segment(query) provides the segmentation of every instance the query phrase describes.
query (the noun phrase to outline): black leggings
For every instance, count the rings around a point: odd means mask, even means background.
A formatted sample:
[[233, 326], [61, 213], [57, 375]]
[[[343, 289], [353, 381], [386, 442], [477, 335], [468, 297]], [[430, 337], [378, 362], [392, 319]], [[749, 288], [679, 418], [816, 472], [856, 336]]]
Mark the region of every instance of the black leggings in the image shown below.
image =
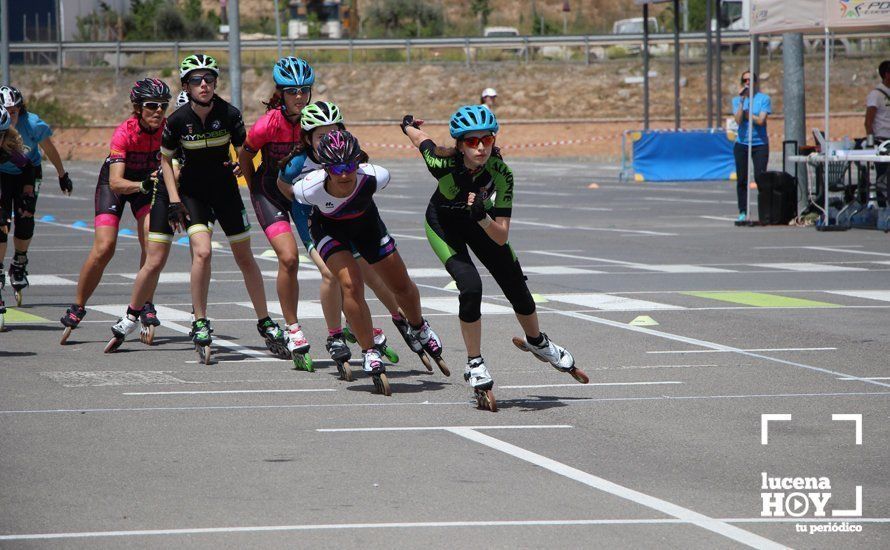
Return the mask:
[[[748, 212], [748, 207], [747, 199], [748, 195], [748, 159], [747, 161], [748, 150], [747, 146], [736, 143], [733, 150], [735, 160], [737, 180], [737, 192], [738, 208], [740, 212]], [[754, 182], [767, 170], [769, 158], [769, 149], [768, 145], [752, 146], [752, 161], [754, 168]]]
[[468, 252], [468, 247], [486, 267], [497, 283], [517, 314], [529, 315], [535, 312], [535, 304], [528, 287], [518, 259], [509, 244], [499, 245], [488, 236], [478, 223], [466, 217], [439, 213], [435, 205], [429, 204], [426, 214], [426, 234], [432, 248], [456, 283], [459, 291], [459, 317], [461, 321], [471, 323], [481, 319], [482, 282], [479, 273]]
[[[36, 182], [37, 175], [34, 167], [28, 166], [22, 173], [17, 175], [0, 173], [0, 205], [7, 215], [12, 215], [14, 222], [14, 237], [23, 240], [28, 240], [33, 237], [35, 226], [34, 217], [23, 217], [19, 212], [24, 187], [28, 185], [34, 185], [34, 192], [35, 198], [39, 193], [39, 187]], [[8, 241], [8, 235], [0, 230], [0, 244]]]

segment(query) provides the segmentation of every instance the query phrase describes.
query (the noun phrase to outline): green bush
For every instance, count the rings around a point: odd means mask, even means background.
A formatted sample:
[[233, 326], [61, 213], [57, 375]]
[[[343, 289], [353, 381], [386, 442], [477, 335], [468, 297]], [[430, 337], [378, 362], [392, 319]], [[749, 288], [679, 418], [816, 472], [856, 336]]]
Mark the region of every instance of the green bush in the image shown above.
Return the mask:
[[64, 106], [54, 98], [48, 99], [35, 99], [27, 100], [26, 105], [28, 110], [37, 114], [53, 128], [61, 128], [75, 126], [81, 126], [86, 123], [86, 119], [68, 106]]
[[611, 59], [620, 59], [624, 58], [629, 57], [629, 53], [624, 47], [615, 45], [607, 48], [605, 52], [606, 58]]

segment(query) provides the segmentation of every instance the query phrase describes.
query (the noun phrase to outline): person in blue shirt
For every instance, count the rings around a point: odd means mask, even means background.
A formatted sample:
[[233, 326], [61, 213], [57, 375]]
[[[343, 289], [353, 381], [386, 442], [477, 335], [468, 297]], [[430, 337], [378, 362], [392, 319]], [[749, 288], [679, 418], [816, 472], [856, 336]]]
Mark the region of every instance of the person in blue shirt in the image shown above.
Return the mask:
[[[749, 179], [748, 175], [749, 117], [752, 113], [753, 131], [750, 141], [751, 153], [754, 170], [754, 181], [766, 171], [769, 159], [769, 146], [767, 130], [767, 119], [771, 111], [771, 100], [769, 95], [758, 91], [757, 86], [757, 75], [746, 71], [741, 76], [740, 82], [741, 86], [738, 96], [732, 98], [732, 108], [735, 120], [739, 127], [734, 148], [734, 152], [737, 180], [737, 194], [739, 214], [738, 221], [747, 221], [748, 206], [747, 201]], [[753, 86], [753, 110], [750, 106], [749, 86]]]
[[[15, 88], [8, 86], [0, 86], [0, 102], [10, 115], [11, 123], [21, 137], [24, 147], [24, 154], [34, 169], [25, 171], [10, 161], [0, 164], [0, 186], [4, 202], [8, 202], [14, 215], [13, 241], [15, 252], [9, 271], [12, 286], [16, 292], [17, 300], [21, 301], [21, 290], [28, 286], [26, 266], [28, 262], [27, 253], [34, 232], [36, 203], [42, 179], [41, 154], [38, 145], [42, 148], [58, 172], [60, 188], [64, 194], [69, 195], [74, 187], [64, 168], [61, 157], [50, 138], [52, 131], [49, 125], [34, 113], [28, 111], [25, 106], [22, 94]], [[1, 270], [7, 247], [7, 238], [3, 234], [0, 238], [0, 270]]]

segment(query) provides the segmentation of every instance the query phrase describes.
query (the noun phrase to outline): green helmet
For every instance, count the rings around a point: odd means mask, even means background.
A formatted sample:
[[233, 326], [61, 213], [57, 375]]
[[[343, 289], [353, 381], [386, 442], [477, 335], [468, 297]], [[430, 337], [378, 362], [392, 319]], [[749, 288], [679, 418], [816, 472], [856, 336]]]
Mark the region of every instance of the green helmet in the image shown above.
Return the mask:
[[180, 65], [180, 75], [181, 81], [185, 81], [190, 73], [193, 71], [202, 69], [211, 71], [217, 76], [219, 76], [219, 66], [214, 57], [202, 54], [194, 54], [183, 59]]
[[323, 101], [319, 101], [308, 105], [301, 110], [301, 126], [302, 130], [308, 132], [318, 127], [337, 124], [343, 125], [343, 118], [338, 107], [334, 103]]

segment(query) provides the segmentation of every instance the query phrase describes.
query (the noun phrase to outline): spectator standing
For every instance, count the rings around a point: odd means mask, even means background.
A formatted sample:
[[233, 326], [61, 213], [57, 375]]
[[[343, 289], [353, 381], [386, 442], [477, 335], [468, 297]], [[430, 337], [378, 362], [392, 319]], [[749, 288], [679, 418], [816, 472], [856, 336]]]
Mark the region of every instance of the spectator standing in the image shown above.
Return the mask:
[[[885, 60], [879, 66], [878, 71], [881, 81], [876, 88], [869, 92], [866, 102], [865, 128], [869, 147], [890, 140], [890, 60]], [[884, 163], [875, 163], [878, 201], [880, 207], [886, 207], [888, 169], [890, 171], [890, 164]]]
[[[749, 71], [745, 71], [740, 78], [741, 87], [737, 96], [732, 98], [732, 108], [735, 120], [739, 127], [734, 148], [734, 154], [737, 178], [737, 194], [739, 214], [738, 221], [746, 221], [748, 212], [748, 150], [750, 146], [754, 170], [754, 181], [766, 171], [769, 158], [769, 147], [767, 129], [767, 118], [771, 111], [771, 100], [769, 95], [758, 91], [756, 73], [752, 75]], [[753, 132], [749, 139], [749, 116], [752, 116]]]

